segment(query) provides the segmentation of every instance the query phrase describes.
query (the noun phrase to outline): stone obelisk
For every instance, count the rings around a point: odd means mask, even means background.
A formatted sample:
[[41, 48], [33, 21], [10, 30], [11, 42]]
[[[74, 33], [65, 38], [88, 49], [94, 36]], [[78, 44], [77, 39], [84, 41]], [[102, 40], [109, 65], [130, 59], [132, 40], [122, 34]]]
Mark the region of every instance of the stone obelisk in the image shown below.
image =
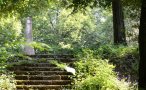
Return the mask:
[[31, 17], [27, 17], [26, 24], [25, 32], [26, 44], [24, 48], [24, 53], [27, 55], [35, 55], [35, 53], [34, 49], [31, 45], [32, 41], [33, 43], [32, 29], [32, 21]]

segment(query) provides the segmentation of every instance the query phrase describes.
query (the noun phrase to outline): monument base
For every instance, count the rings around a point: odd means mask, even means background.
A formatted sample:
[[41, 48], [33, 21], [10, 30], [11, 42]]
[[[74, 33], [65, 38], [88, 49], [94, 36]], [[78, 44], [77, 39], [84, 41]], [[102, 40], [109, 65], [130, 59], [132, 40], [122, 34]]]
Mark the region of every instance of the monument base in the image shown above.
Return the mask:
[[24, 53], [27, 55], [35, 55], [35, 52], [33, 47], [26, 45], [24, 48]]

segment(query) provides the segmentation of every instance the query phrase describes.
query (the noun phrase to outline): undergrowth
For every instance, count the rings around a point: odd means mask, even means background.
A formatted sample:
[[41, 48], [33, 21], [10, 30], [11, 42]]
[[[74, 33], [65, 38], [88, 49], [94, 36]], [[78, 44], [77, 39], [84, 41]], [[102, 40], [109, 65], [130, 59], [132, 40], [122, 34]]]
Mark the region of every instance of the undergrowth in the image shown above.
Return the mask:
[[0, 75], [0, 90], [16, 90], [16, 86], [15, 85], [16, 83], [14, 79], [12, 74], [4, 74], [4, 73]]
[[[83, 49], [79, 52], [76, 55], [79, 60], [75, 64], [76, 73], [74, 81], [75, 87], [76, 90], [137, 90], [137, 85], [135, 82], [133, 83], [129, 81], [129, 82], [123, 77], [124, 78], [119, 77], [118, 72], [115, 72], [115, 70], [117, 67], [118, 66], [111, 64], [113, 63], [112, 60], [109, 59], [114, 58], [119, 58], [117, 61], [120, 62], [121, 59], [120, 58], [123, 58], [127, 55], [132, 54], [135, 49], [132, 50], [131, 48], [125, 48], [124, 46], [119, 48], [117, 46], [116, 48], [110, 47], [104, 46], [106, 47], [101, 47], [96, 50], [84, 49]], [[114, 49], [114, 51], [109, 50], [109, 52], [105, 49], [109, 49], [108, 48]], [[122, 66], [125, 62], [123, 59], [123, 63], [120, 63]], [[101, 51], [106, 51], [103, 53], [105, 53], [104, 55], [103, 54], [102, 56], [103, 52], [98, 52]], [[113, 55], [114, 55], [116, 56], [113, 57]], [[107, 55], [109, 57], [106, 57]], [[129, 70], [132, 68], [128, 69]], [[104, 56], [105, 54], [106, 56]], [[111, 55], [111, 57], [109, 56]], [[132, 69], [131, 71], [133, 71]]]

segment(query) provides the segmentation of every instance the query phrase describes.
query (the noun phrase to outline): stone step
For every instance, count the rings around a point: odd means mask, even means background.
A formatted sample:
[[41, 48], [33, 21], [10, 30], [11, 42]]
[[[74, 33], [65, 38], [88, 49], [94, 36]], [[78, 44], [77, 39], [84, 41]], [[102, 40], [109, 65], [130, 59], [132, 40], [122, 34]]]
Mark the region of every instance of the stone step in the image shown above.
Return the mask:
[[38, 58], [57, 58], [55, 59], [59, 58], [58, 59], [62, 58], [65, 59], [74, 58], [74, 56], [72, 55], [66, 55], [68, 54], [64, 55], [66, 54], [62, 55], [61, 54], [59, 55], [52, 55], [54, 54], [50, 55], [43, 54], [41, 55], [28, 55], [28, 57], [26, 55], [25, 57], [19, 56], [15, 56], [15, 59], [19, 60], [24, 59], [28, 58], [26, 59], [28, 59], [30, 57], [35, 59]]
[[[58, 67], [54, 64], [49, 63], [45, 63], [41, 62], [41, 63], [34, 62], [32, 63], [22, 63], [17, 65], [17, 64], [12, 65], [15, 66], [22, 66], [35, 67]], [[72, 62], [70, 62], [65, 64], [69, 65], [72, 65], [74, 63]], [[11, 68], [11, 67], [10, 66], [10, 68]]]
[[[36, 58], [38, 57], [34, 58], [24, 59], [18, 59], [21, 60], [34, 60], [32, 61], [41, 60], [39, 61], [43, 60], [41, 61], [52, 60], [57, 60], [58, 62], [58, 60], [62, 61], [66, 60], [69, 61], [73, 61], [77, 59], [73, 58], [56, 58], [58, 57], [54, 58]], [[18, 61], [17, 59], [16, 61]]]
[[33, 60], [38, 60], [42, 59], [47, 60], [71, 60], [72, 61], [76, 59], [74, 58], [60, 58], [56, 57], [48, 58], [37, 58], [37, 57]]
[[74, 56], [73, 55], [65, 54], [60, 54], [56, 55], [52, 54], [53, 55], [42, 54], [39, 54], [35, 55], [30, 55], [30, 57], [37, 58], [57, 58], [55, 57], [60, 58], [74, 58]]
[[[42, 61], [40, 60], [18, 60], [20, 61], [11, 62], [7, 62], [8, 65], [15, 66], [28, 66], [32, 67], [30, 66], [43, 67], [41, 66], [46, 67], [56, 67], [56, 65], [55, 64], [51, 64], [50, 62], [51, 60]], [[76, 61], [64, 61], [64, 62], [57, 60], [59, 62], [66, 63], [67, 65], [71, 65]]]
[[72, 73], [64, 71], [14, 71], [14, 74], [19, 75], [72, 75]]
[[64, 85], [71, 84], [71, 80], [16, 80], [17, 85]]
[[17, 80], [70, 80], [70, 79], [69, 75], [48, 75], [50, 76], [42, 75], [16, 75], [15, 78]]
[[45, 55], [33, 55], [29, 56], [32, 58], [25, 58], [25, 59], [20, 56], [19, 58], [19, 56], [13, 61], [12, 59], [12, 62], [8, 62], [8, 64], [12, 64], [8, 68], [9, 71], [13, 71], [15, 75], [14, 75], [16, 83], [17, 90], [67, 90], [71, 90], [71, 80], [70, 76], [73, 74], [69, 72], [67, 72], [63, 69], [59, 68], [55, 65], [50, 63], [51, 60], [57, 60], [59, 62], [63, 62], [67, 64], [68, 65], [73, 65], [73, 61], [74, 63], [76, 61], [73, 55], [47, 55], [43, 54]]
[[72, 90], [71, 87], [71, 85], [16, 85], [17, 90]]
[[61, 69], [57, 67], [37, 67], [23, 66], [14, 66], [16, 67], [7, 68], [12, 71], [14, 70], [17, 71], [61, 71], [62, 70], [63, 72], [63, 69]]
[[[33, 62], [35, 63], [25, 63], [21, 64], [21, 66], [33, 67], [56, 67], [56, 65], [48, 63], [39, 63]], [[20, 65], [13, 65], [16, 66], [20, 66]]]
[[20, 61], [24, 61], [23, 60], [30, 62], [32, 61], [35, 62], [48, 62], [52, 60], [55, 60], [61, 62], [68, 63], [76, 61], [76, 59], [74, 58], [36, 58], [32, 60], [31, 61], [26, 59], [20, 59]]

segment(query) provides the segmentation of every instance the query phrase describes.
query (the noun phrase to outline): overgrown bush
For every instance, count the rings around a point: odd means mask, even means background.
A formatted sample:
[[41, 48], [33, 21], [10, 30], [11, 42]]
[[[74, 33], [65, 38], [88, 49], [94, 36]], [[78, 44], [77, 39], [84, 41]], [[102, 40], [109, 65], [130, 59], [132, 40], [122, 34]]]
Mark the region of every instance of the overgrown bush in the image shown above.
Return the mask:
[[119, 58], [125, 57], [127, 55], [132, 54], [134, 56], [138, 56], [138, 50], [136, 46], [135, 47], [133, 46], [129, 47], [131, 46], [116, 45], [118, 46], [114, 45], [108, 44], [106, 45], [102, 45], [97, 49], [96, 53], [97, 53], [103, 58], [113, 59], [118, 57]]
[[139, 56], [138, 50], [137, 46], [130, 46], [116, 45], [118, 46], [114, 45], [109, 44], [105, 45], [101, 45], [97, 48], [92, 49], [88, 48], [80, 48], [74, 49], [74, 55], [78, 58], [84, 57], [89, 58], [97, 58], [108, 59], [110, 63], [115, 65], [115, 69], [114, 69], [118, 74], [121, 79], [124, 78], [128, 81], [137, 82], [138, 78]]
[[82, 54], [85, 54], [81, 56], [83, 57], [80, 57], [80, 61], [78, 61], [75, 63], [76, 73], [76, 77], [74, 81], [75, 85], [75, 89], [80, 90], [131, 90], [129, 89], [133, 90], [133, 88], [131, 88], [129, 83], [128, 83], [123, 80], [119, 80], [118, 76], [117, 75], [113, 70], [114, 69], [114, 65], [110, 64], [109, 63], [107, 59], [101, 59], [101, 58], [97, 56], [99, 58], [95, 58], [93, 55], [93, 54], [92, 50], [84, 50], [87, 52], [82, 52]]
[[4, 74], [0, 75], [0, 90], [16, 90], [15, 82], [16, 83], [14, 80], [13, 76], [8, 74]]
[[126, 76], [127, 80], [129, 80], [133, 82], [135, 82], [138, 78], [138, 73], [139, 57], [138, 49], [135, 45], [135, 47], [131, 46], [132, 47], [127, 46], [123, 46], [121, 45], [117, 46], [111, 45], [104, 45], [102, 46], [95, 51], [97, 52], [93, 52], [97, 54], [102, 58], [105, 59], [109, 59], [110, 63], [112, 63], [116, 66], [115, 70], [117, 71], [115, 72], [119, 72], [119, 76], [122, 78], [125, 78]]

